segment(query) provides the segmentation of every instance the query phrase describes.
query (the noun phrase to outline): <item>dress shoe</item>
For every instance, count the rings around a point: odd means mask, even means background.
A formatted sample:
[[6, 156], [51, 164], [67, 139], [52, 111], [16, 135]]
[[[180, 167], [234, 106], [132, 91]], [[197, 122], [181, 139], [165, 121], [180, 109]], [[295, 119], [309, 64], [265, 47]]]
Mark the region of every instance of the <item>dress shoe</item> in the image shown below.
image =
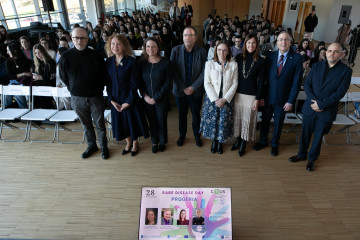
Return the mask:
[[255, 144], [253, 147], [254, 150], [257, 151], [258, 151], [267, 146], [267, 144], [263, 144], [259, 142], [260, 143]]
[[104, 159], [108, 159], [109, 157], [109, 151], [108, 147], [103, 147], [105, 148], [101, 148], [102, 154], [102, 158]]
[[240, 137], [239, 138], [238, 136], [236, 141], [232, 146], [231, 151], [232, 151], [236, 150], [240, 148], [240, 144], [242, 140]]
[[273, 156], [277, 156], [278, 154], [278, 147], [272, 147], [271, 150], [271, 155]]
[[211, 153], [216, 153], [218, 145], [218, 141], [217, 140], [213, 140], [212, 142], [211, 149]]
[[295, 162], [302, 161], [306, 160], [306, 158], [301, 158], [297, 156], [299, 155], [296, 155], [289, 158], [290, 163], [291, 162]]
[[138, 150], [136, 151], [131, 151], [131, 156], [135, 156], [138, 152]]
[[245, 140], [242, 140], [240, 144], [239, 151], [239, 155], [240, 157], [244, 155], [245, 154], [246, 142]]
[[165, 145], [160, 145], [159, 147], [159, 151], [162, 152], [164, 152], [166, 148]]
[[199, 136], [195, 136], [195, 138], [196, 146], [201, 147], [202, 145], [202, 141], [200, 137]]
[[315, 168], [315, 163], [312, 161], [308, 161], [308, 163], [306, 167], [306, 170], [309, 171], [313, 171]]
[[218, 145], [217, 149], [218, 153], [218, 154], [222, 154], [223, 152], [223, 144], [219, 142]]
[[185, 137], [184, 136], [180, 136], [178, 140], [177, 141], [177, 146], [182, 146], [185, 139]]
[[[126, 155], [126, 154], [130, 153], [130, 150], [127, 150], [123, 149], [122, 154], [122, 155]], [[130, 149], [131, 149], [131, 148], [130, 147]]]
[[152, 153], [156, 153], [158, 150], [158, 145], [152, 145]]
[[89, 157], [98, 150], [98, 147], [96, 146], [91, 146], [90, 148], [90, 145], [82, 155], [81, 157], [84, 159]]

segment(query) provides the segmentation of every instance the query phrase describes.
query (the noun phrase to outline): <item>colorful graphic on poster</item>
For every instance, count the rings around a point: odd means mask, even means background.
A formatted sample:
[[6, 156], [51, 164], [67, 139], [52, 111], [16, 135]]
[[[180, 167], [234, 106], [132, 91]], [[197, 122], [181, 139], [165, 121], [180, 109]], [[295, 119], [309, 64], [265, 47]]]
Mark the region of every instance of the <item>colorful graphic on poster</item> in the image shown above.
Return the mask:
[[179, 240], [183, 240], [194, 239], [199, 240], [232, 239], [231, 201], [231, 188], [176, 188], [142, 187], [141, 207], [139, 229], [139, 239], [150, 240], [164, 239]]

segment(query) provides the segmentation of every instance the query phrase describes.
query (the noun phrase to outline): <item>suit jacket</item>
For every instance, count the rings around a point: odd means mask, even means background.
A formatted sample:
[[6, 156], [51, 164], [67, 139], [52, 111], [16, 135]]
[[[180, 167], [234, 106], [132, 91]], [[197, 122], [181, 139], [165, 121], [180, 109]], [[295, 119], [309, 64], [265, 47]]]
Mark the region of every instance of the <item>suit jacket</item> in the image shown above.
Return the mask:
[[[321, 120], [326, 121], [333, 121], [336, 119], [337, 111], [337, 107], [339, 102], [341, 98], [343, 98], [347, 91], [351, 82], [352, 70], [340, 61], [333, 67], [332, 72], [329, 72], [324, 82], [323, 83], [323, 79], [325, 71], [325, 67], [328, 62], [326, 61], [322, 61], [314, 64], [305, 82], [304, 88], [306, 95], [306, 100], [303, 107], [302, 111], [304, 115], [308, 115], [317, 114]], [[316, 112], [312, 109], [310, 105], [312, 104], [311, 100], [316, 100], [319, 108], [324, 111], [320, 112]]]
[[302, 79], [302, 73], [303, 69], [302, 64], [302, 58], [300, 54], [296, 53], [290, 48], [285, 63], [281, 72], [279, 76], [277, 75], [278, 55], [279, 50], [269, 53], [265, 60], [265, 76], [267, 76], [265, 90], [265, 94], [266, 104], [274, 104], [283, 106], [286, 103], [294, 104], [296, 100], [301, 85]]
[[[220, 98], [219, 97], [221, 82], [221, 76], [222, 66], [212, 60], [206, 61], [205, 69], [204, 86], [206, 93], [212, 103], [213, 102]], [[222, 93], [223, 97], [228, 101], [226, 102], [231, 102], [236, 92], [238, 84], [238, 64], [233, 60], [226, 64], [223, 75], [223, 84]]]
[[[172, 50], [170, 59], [172, 67], [173, 72], [172, 76], [173, 80], [173, 94], [178, 97], [182, 97], [186, 94], [182, 91], [186, 88], [186, 73], [184, 55], [185, 47], [184, 45], [180, 45], [173, 48]], [[194, 89], [193, 95], [197, 97], [204, 95], [204, 89], [203, 85], [204, 81], [204, 73], [205, 63], [207, 59], [207, 54], [205, 49], [199, 46], [195, 45], [193, 50], [192, 73], [191, 85]]]

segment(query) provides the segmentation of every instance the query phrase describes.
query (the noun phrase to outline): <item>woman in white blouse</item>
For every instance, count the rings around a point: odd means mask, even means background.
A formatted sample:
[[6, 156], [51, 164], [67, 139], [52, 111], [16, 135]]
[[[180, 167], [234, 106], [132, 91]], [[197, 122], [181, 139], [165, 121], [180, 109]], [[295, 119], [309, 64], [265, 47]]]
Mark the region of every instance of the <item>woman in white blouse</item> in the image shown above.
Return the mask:
[[200, 130], [204, 137], [212, 140], [211, 151], [213, 153], [217, 152], [222, 155], [223, 151], [223, 143], [230, 137], [232, 137], [233, 131], [233, 98], [236, 92], [238, 83], [238, 68], [237, 63], [233, 60], [230, 47], [227, 41], [220, 41], [216, 47], [214, 53], [214, 59], [206, 62], [204, 78], [204, 86], [206, 93], [205, 99], [203, 103]]

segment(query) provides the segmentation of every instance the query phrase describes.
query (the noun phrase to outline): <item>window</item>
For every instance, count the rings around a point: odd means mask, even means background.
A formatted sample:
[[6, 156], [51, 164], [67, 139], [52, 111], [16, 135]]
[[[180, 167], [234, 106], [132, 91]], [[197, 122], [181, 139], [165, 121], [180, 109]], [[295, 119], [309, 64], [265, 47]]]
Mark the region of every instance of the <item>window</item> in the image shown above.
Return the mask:
[[15, 2], [14, 0], [15, 9], [16, 7], [17, 16], [19, 19], [20, 23], [20, 27], [26, 27], [30, 26], [30, 22], [39, 21], [41, 21], [42, 20], [37, 17], [39, 16], [33, 16], [36, 15], [36, 12], [33, 0], [16, 0]]
[[[115, 9], [115, 7], [114, 0], [104, 0], [105, 10], [105, 12], [109, 12], [114, 13]], [[119, 0], [118, 2], [120, 2]]]
[[83, 0], [66, 0], [66, 4], [68, 12], [69, 19], [70, 25], [72, 25], [76, 23], [82, 24], [84, 20], [85, 21], [88, 21], [88, 19], [86, 7]]

